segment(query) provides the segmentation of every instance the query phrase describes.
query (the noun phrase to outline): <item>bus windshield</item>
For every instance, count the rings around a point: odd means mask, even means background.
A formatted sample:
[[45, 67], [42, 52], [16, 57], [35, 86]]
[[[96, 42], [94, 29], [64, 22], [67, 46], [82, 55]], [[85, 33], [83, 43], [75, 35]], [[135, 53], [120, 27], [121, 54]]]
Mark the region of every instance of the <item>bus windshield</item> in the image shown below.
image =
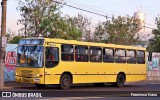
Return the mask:
[[17, 66], [22, 67], [31, 67], [35, 68], [33, 67], [37, 68], [38, 66], [38, 68], [43, 67], [43, 55], [44, 47], [42, 46], [32, 45], [34, 46], [26, 46], [22, 45], [24, 46], [19, 46], [18, 49], [17, 54], [18, 52], [17, 61]]

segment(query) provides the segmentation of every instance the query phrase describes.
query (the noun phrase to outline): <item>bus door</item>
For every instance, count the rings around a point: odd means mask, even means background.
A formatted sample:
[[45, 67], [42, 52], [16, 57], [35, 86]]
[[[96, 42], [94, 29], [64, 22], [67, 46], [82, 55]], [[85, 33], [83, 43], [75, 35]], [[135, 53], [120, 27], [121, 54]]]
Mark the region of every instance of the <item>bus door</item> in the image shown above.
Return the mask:
[[57, 47], [46, 47], [45, 50], [45, 68], [44, 72], [45, 76], [45, 84], [50, 84], [54, 82], [55, 82], [55, 69], [54, 71], [55, 67], [59, 64], [59, 48]]

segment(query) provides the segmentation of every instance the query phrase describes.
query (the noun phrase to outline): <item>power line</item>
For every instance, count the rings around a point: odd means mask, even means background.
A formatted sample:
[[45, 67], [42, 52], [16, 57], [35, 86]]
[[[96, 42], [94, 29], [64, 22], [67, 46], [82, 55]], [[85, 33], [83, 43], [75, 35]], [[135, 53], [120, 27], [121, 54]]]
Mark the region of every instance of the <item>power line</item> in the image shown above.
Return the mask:
[[[109, 18], [113, 18], [111, 17], [107, 17], [106, 15], [95, 12], [91, 11], [81, 8], [77, 7], [64, 3], [56, 1], [53, 0], [53, 2], [67, 6], [72, 8], [80, 10], [86, 12], [94, 14], [100, 16]], [[145, 28], [156, 29], [151, 27], [146, 26], [148, 27], [145, 26]], [[152, 24], [147, 24], [147, 23], [145, 24], [150, 25]], [[15, 2], [17, 1], [12, 0]], [[80, 6], [82, 6], [81, 4]], [[90, 8], [89, 6], [88, 8]], [[94, 10], [96, 10], [95, 8]], [[85, 3], [85, 5], [86, 5], [86, 4]], [[92, 8], [91, 7], [91, 9], [92, 9]], [[102, 11], [101, 10], [101, 12], [102, 12]]]
[[146, 28], [155, 30], [156, 28], [145, 26], [144, 27]]
[[[149, 9], [144, 6], [143, 5], [141, 9], [144, 9], [150, 12], [149, 15], [153, 15], [154, 13], [153, 12], [157, 13], [157, 14], [159, 13], [154, 11], [160, 11], [158, 10]], [[111, 0], [110, 2], [111, 2], [115, 5], [122, 6], [124, 5], [121, 5], [122, 3], [121, 4], [115, 1]], [[133, 7], [132, 7], [128, 5], [127, 4], [128, 7], [126, 8], [133, 9]], [[133, 0], [131, 1], [136, 3], [138, 3]]]
[[53, 1], [53, 2], [67, 6], [73, 8], [83, 11], [97, 15], [104, 17], [111, 18], [113, 17], [109, 17], [105, 15], [101, 14], [91, 11], [77, 7], [64, 3], [59, 2], [57, 1]]
[[[85, 7], [86, 8], [87, 8], [97, 11], [104, 13], [106, 13], [110, 12], [120, 14], [120, 13], [112, 11], [107, 9], [103, 9], [95, 6], [86, 4], [72, 0], [64, 0], [66, 1], [73, 4]], [[104, 10], [106, 11], [101, 11]], [[109, 12], [104, 12], [107, 11]]]
[[[92, 5], [85, 4], [80, 2], [78, 2], [73, 0], [65, 0], [65, 1], [78, 5], [97, 11], [103, 12], [106, 13], [106, 12], [102, 11], [102, 10], [106, 10], [113, 13], [121, 14], [120, 13], [114, 12], [115, 11], [107, 10], [107, 9], [103, 9], [98, 7], [100, 7], [92, 6]], [[94, 8], [102, 9], [101, 10], [98, 10]], [[147, 20], [152, 20], [147, 18]], [[155, 26], [155, 25], [152, 25], [152, 26]], [[94, 7], [93, 9], [92, 7]], [[114, 14], [115, 17], [115, 14]], [[85, 6], [84, 5], [85, 5]], [[152, 15], [153, 15], [153, 14]], [[116, 15], [117, 16], [117, 15]], [[150, 24], [151, 25], [151, 24]]]
[[[90, 13], [104, 17], [108, 17], [105, 15], [94, 12], [84, 9], [77, 7], [64, 3], [59, 2], [57, 1], [53, 1], [53, 2], [67, 6], [72, 8], [84, 11]], [[154, 29], [156, 28], [145, 26], [145, 28]], [[147, 24], [147, 23], [145, 24], [150, 25], [152, 24]], [[107, 18], [111, 18], [113, 17], [109, 17]]]
[[[119, 14], [121, 14], [110, 10], [104, 9], [94, 6], [86, 4], [72, 0], [64, 0], [66, 1], [76, 5], [83, 6], [83, 7], [88, 8], [92, 10], [99, 11], [100, 12], [107, 13], [103, 11], [102, 10], [106, 10], [110, 12]], [[150, 19], [146, 18], [148, 19], [146, 20], [152, 20]], [[114, 14], [114, 16], [118, 16], [116, 15]], [[148, 24], [146, 25], [150, 25], [152, 24]], [[97, 10], [100, 9], [101, 9], [101, 10]], [[151, 25], [154, 26], [156, 25]], [[86, 6], [84, 6], [84, 5], [85, 5]], [[95, 8], [92, 8], [93, 7]], [[96, 8], [98, 9], [95, 9]]]

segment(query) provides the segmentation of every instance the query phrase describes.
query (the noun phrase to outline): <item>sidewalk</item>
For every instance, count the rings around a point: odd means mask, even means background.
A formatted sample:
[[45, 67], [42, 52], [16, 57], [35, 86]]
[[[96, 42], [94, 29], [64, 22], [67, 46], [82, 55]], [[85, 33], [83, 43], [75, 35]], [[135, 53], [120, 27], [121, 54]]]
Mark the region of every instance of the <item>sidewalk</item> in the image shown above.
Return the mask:
[[20, 83], [13, 81], [7, 81], [9, 82], [5, 82], [4, 85], [6, 87], [35, 87], [35, 85], [34, 84], [24, 83]]
[[2, 90], [7, 89], [5, 90], [12, 89], [20, 87], [35, 87], [35, 85], [33, 84], [22, 83], [18, 83], [14, 81], [9, 81], [4, 83], [4, 87], [0, 87], [0, 91], [2, 88]]
[[125, 84], [160, 84], [160, 80], [143, 80], [145, 81], [140, 81], [132, 82], [128, 82]]

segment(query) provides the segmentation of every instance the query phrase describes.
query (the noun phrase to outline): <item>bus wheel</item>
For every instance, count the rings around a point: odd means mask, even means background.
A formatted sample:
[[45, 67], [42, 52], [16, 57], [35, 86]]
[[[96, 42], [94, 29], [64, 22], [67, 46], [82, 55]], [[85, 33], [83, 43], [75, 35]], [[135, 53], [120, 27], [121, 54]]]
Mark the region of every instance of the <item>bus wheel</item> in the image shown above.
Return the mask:
[[104, 83], [94, 83], [94, 86], [104, 86]]
[[35, 84], [37, 88], [45, 88], [46, 86], [47, 85], [41, 84]]
[[116, 83], [112, 84], [115, 85], [117, 87], [123, 87], [126, 80], [124, 75], [123, 74], [119, 74], [117, 77]]
[[71, 81], [71, 77], [67, 74], [65, 74], [61, 76], [60, 83], [60, 88], [64, 90], [67, 89], [69, 89], [71, 86], [72, 82]]

